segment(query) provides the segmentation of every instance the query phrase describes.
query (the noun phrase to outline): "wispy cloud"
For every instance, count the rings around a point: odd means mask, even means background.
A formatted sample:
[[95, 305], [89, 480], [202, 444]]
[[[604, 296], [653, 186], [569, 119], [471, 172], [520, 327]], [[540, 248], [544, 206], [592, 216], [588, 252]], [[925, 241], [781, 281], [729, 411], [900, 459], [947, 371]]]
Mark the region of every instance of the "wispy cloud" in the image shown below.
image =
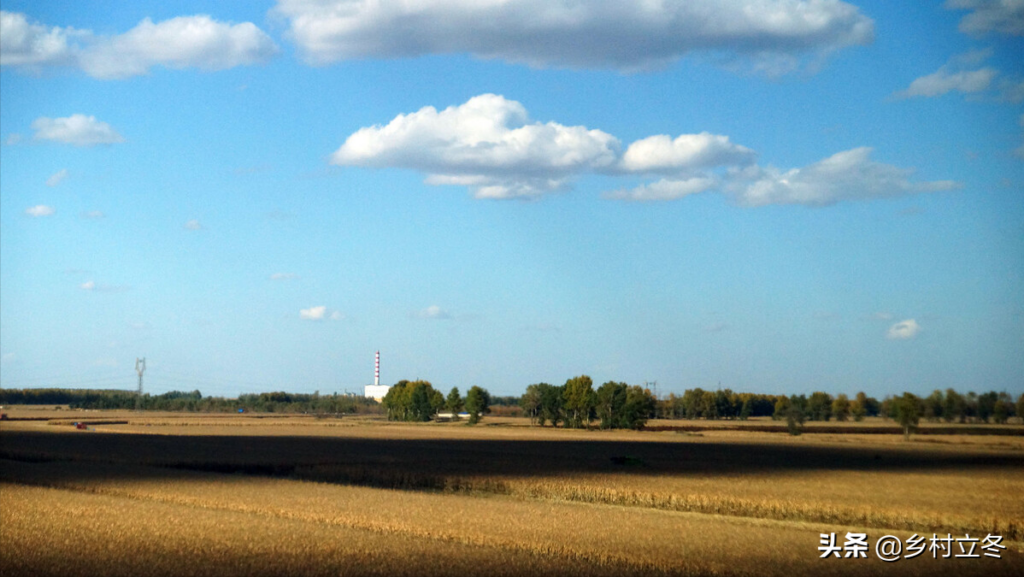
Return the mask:
[[913, 319], [907, 319], [893, 324], [887, 331], [886, 335], [887, 339], [902, 340], [914, 338], [920, 333], [921, 329], [920, 325]]
[[971, 12], [962, 18], [959, 24], [959, 29], [962, 33], [980, 36], [993, 32], [1011, 36], [1024, 36], [1024, 3], [1017, 0], [947, 0], [945, 8], [955, 10], [967, 10]]
[[753, 167], [736, 171], [731, 174], [727, 189], [739, 204], [746, 206], [760, 206], [772, 204], [800, 204], [810, 206], [828, 206], [844, 200], [857, 200], [901, 196], [912, 194], [953, 190], [962, 186], [956, 181], [915, 182], [910, 179], [914, 169], [905, 169], [871, 160], [872, 148], [862, 147], [838, 153], [805, 167], [783, 171], [770, 167]]
[[200, 222], [196, 219], [189, 219], [183, 226], [184, 229], [194, 231], [198, 231], [204, 229]]
[[68, 175], [68, 169], [63, 169], [48, 177], [45, 183], [47, 186], [52, 187], [56, 186], [66, 179]]
[[55, 209], [53, 207], [46, 205], [37, 205], [28, 208], [24, 211], [26, 215], [33, 217], [44, 217], [53, 215], [55, 213]]
[[92, 280], [89, 280], [79, 285], [79, 288], [86, 291], [108, 293], [115, 293], [124, 292], [130, 289], [130, 287], [123, 285], [115, 285], [99, 284]]
[[299, 315], [301, 319], [314, 321], [318, 321], [327, 319], [335, 321], [345, 320], [345, 315], [339, 311], [335, 310], [330, 310], [326, 305], [321, 305], [305, 309], [301, 309]]
[[321, 320], [325, 317], [327, 308], [326, 306], [315, 306], [305, 309], [301, 309], [299, 313], [301, 319], [310, 320]]
[[81, 147], [112, 144], [125, 142], [125, 139], [106, 122], [99, 121], [93, 116], [87, 116], [83, 114], [74, 114], [70, 117], [58, 118], [39, 117], [30, 125], [34, 131], [33, 139], [41, 141], [52, 141]]
[[102, 219], [106, 217], [105, 213], [99, 210], [89, 210], [91, 211], [86, 211], [82, 213], [81, 217], [88, 219]]
[[439, 320], [448, 320], [453, 318], [451, 314], [437, 305], [432, 305], [415, 313], [413, 316], [420, 319]]

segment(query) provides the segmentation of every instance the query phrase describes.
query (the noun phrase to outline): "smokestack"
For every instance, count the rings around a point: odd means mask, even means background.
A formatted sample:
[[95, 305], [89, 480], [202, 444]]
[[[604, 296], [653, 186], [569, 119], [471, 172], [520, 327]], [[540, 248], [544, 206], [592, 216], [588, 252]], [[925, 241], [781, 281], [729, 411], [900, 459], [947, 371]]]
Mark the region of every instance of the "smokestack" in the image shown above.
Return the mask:
[[379, 374], [380, 362], [380, 355], [379, 350], [376, 352], [375, 363], [375, 376], [374, 385], [379, 387], [379, 380], [380, 372]]

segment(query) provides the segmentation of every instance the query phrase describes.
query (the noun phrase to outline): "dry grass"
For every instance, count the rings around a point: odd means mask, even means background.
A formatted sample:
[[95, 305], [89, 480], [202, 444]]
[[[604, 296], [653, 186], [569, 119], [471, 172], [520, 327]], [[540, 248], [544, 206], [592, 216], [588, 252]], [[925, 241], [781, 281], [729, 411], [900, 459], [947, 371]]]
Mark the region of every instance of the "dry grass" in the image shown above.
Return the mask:
[[[116, 494], [98, 494], [5, 484], [0, 485], [0, 501], [4, 530], [0, 539], [2, 575], [128, 576], [149, 575], [333, 575], [568, 575], [582, 573], [558, 557], [534, 555], [521, 551], [358, 529], [335, 523], [198, 505], [182, 505], [166, 498], [127, 497]], [[596, 567], [587, 574], [618, 575], [623, 567]]]
[[[794, 574], [1022, 573], [1021, 556], [1016, 553], [1001, 562], [971, 560], [951, 573], [951, 562], [823, 564], [816, 562], [818, 532], [858, 527], [874, 536], [905, 532], [984, 535], [993, 532], [1015, 540], [1010, 549], [1024, 550], [1024, 454], [1022, 437], [936, 436], [911, 444], [894, 435], [827, 434], [798, 436], [711, 429], [698, 437], [674, 433], [551, 430], [518, 426], [521, 420], [499, 420], [492, 426], [382, 423], [371, 419], [320, 421], [305, 417], [269, 419], [148, 415], [123, 425], [99, 425], [94, 432], [30, 421], [0, 424], [0, 458], [0, 472], [6, 480], [58, 488], [74, 495], [257, 517], [264, 523], [293, 522], [455, 546], [484, 548], [496, 556], [513, 555], [503, 567], [567, 573]], [[118, 519], [126, 528], [147, 535], [154, 522], [147, 512], [138, 519]], [[352, 559], [328, 547], [323, 554], [330, 559]], [[58, 523], [42, 514], [28, 525]], [[8, 539], [6, 506], [2, 507], [3, 539]], [[629, 456], [617, 466], [609, 457]], [[116, 418], [98, 413], [96, 421]]]
[[[0, 491], [4, 512], [4, 551], [61, 551], [91, 558], [94, 544], [107, 543], [87, 566], [96, 567], [133, 551], [126, 559], [153, 557], [169, 569], [189, 560], [197, 552], [204, 572], [223, 566], [242, 574], [261, 566], [257, 561], [285, 553], [288, 563], [269, 566], [298, 574], [329, 574], [340, 557], [351, 572], [378, 572], [381, 557], [391, 561], [382, 573], [404, 574], [417, 571], [432, 574], [483, 574], [596, 574], [767, 575], [894, 574], [892, 567], [875, 559], [853, 562], [827, 562], [816, 558], [819, 532], [855, 530], [844, 526], [767, 521], [607, 506], [394, 491], [266, 478], [127, 467], [122, 465], [32, 464], [5, 462], [4, 479], [27, 484], [43, 484], [63, 490], [28, 496], [22, 486], [4, 485]], [[1001, 560], [913, 560], [899, 566], [899, 575], [931, 575], [952, 570], [958, 574], [1012, 574], [1024, 567], [1024, 559], [1014, 551]], [[18, 563], [54, 563], [55, 554], [49, 560], [29, 558]], [[16, 535], [20, 546], [8, 541], [7, 533]], [[214, 542], [204, 554], [204, 538]]]

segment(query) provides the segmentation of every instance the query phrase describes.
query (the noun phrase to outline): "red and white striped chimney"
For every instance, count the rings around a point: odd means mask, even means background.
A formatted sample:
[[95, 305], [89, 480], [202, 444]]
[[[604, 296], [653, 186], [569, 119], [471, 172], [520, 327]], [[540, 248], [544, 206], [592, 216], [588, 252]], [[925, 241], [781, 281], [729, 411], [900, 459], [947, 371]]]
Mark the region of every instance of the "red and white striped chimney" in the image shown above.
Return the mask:
[[375, 363], [375, 378], [374, 385], [379, 387], [380, 369], [380, 355], [379, 350], [376, 352]]

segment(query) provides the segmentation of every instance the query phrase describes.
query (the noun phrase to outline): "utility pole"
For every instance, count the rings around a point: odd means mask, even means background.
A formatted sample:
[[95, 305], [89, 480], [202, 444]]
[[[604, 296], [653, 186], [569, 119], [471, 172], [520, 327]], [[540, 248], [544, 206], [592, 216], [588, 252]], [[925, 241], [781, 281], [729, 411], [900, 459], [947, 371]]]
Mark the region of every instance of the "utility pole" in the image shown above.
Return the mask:
[[138, 390], [136, 400], [136, 404], [135, 411], [141, 411], [142, 407], [143, 383], [143, 374], [146, 368], [146, 358], [136, 358], [135, 369], [138, 375]]

